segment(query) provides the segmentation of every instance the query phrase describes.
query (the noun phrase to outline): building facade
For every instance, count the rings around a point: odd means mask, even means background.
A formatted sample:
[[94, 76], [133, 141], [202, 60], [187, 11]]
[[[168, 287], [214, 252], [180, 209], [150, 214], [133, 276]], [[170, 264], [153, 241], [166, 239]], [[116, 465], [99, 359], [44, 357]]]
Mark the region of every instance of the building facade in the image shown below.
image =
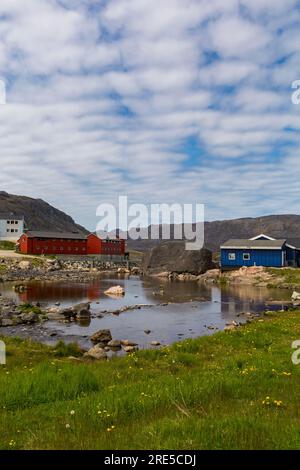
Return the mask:
[[224, 269], [236, 268], [246, 266], [282, 267], [288, 264], [286, 248], [286, 239], [275, 239], [263, 234], [261, 234], [256, 237], [249, 239], [231, 239], [226, 242], [220, 247], [221, 251], [221, 267]]
[[117, 238], [113, 239], [109, 238], [100, 238], [94, 234], [90, 234], [87, 238], [88, 254], [98, 254], [112, 256], [124, 256], [126, 247], [124, 239]]
[[92, 234], [87, 235], [82, 233], [39, 232], [30, 231], [21, 236], [18, 242], [18, 248], [20, 252], [24, 254], [43, 255], [78, 255], [82, 256], [91, 255], [100, 255], [125, 257], [125, 240], [121, 239], [99, 239], [96, 235]]
[[22, 216], [11, 213], [0, 213], [0, 241], [12, 241], [16, 242], [21, 236], [24, 232], [24, 217]]

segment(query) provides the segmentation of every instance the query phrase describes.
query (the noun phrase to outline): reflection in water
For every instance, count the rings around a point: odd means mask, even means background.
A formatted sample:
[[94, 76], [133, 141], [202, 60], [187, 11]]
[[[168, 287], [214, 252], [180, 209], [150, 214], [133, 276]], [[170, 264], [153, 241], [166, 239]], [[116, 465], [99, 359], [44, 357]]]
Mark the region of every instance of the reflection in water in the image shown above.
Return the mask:
[[60, 283], [56, 282], [55, 283], [49, 282], [29, 282], [26, 284], [27, 290], [16, 295], [21, 303], [29, 303], [37, 301], [43, 301], [48, 303], [63, 302], [76, 302], [85, 299], [91, 302], [96, 301], [101, 297], [102, 290], [99, 281], [94, 284], [90, 283], [86, 284], [82, 283], [68, 283], [64, 282]]
[[[87, 337], [99, 329], [106, 328], [111, 329], [113, 337], [117, 339], [130, 339], [139, 343], [140, 347], [149, 347], [149, 343], [153, 340], [157, 340], [164, 344], [188, 337], [194, 337], [215, 332], [207, 327], [223, 328], [227, 321], [237, 320], [237, 314], [244, 312], [258, 312], [264, 310], [268, 300], [284, 300], [290, 298], [291, 293], [286, 290], [274, 290], [249, 286], [228, 286], [222, 287], [201, 285], [196, 282], [177, 282], [156, 278], [122, 277], [118, 276], [114, 278], [104, 277], [83, 283], [67, 282], [41, 282], [33, 281], [26, 283], [27, 290], [22, 293], [15, 292], [12, 283], [0, 284], [0, 293], [11, 297], [20, 302], [27, 302], [32, 303], [38, 301], [44, 306], [53, 305], [59, 302], [63, 307], [82, 302], [90, 301], [93, 319], [69, 324], [49, 322], [45, 324], [45, 328], [55, 329], [60, 331], [63, 335], [72, 335], [85, 346], [90, 344]], [[105, 295], [104, 291], [110, 287], [118, 284], [123, 286], [125, 290], [125, 296], [113, 298]], [[106, 314], [98, 319], [97, 314], [105, 311], [117, 313], [122, 307], [143, 304], [151, 305], [151, 308], [136, 308], [120, 314]], [[152, 331], [148, 336], [143, 332], [148, 329]]]
[[91, 318], [79, 318], [81, 319], [77, 320], [77, 324], [82, 327], [89, 327], [91, 323]]

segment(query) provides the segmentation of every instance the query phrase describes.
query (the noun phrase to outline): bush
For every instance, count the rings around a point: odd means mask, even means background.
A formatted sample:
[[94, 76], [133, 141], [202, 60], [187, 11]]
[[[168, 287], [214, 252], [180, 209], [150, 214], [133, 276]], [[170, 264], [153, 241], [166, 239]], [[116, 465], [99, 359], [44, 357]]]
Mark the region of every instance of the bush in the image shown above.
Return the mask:
[[83, 351], [78, 344], [73, 342], [73, 343], [66, 344], [64, 341], [60, 340], [61, 341], [58, 341], [54, 348], [54, 355], [57, 357], [64, 357], [73, 356], [77, 357], [82, 356]]
[[9, 241], [0, 241], [0, 249], [3, 250], [15, 250], [16, 246], [17, 245], [13, 242]]
[[19, 306], [19, 308], [22, 312], [23, 313], [32, 313], [30, 312], [37, 314], [37, 315], [41, 315], [43, 313], [41, 309], [40, 308], [29, 303], [24, 303]]

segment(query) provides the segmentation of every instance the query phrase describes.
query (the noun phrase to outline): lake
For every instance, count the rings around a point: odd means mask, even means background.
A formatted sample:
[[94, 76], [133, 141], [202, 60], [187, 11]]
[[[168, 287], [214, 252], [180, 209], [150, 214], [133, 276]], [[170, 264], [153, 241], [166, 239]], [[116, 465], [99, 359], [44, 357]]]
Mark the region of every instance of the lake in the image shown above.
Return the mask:
[[[51, 306], [59, 302], [61, 306], [69, 306], [82, 302], [91, 302], [92, 317], [89, 321], [64, 323], [60, 322], [46, 322], [38, 326], [14, 327], [4, 329], [10, 334], [16, 334], [23, 337], [29, 336], [50, 344], [62, 338], [68, 341], [75, 340], [84, 347], [90, 346], [89, 337], [99, 329], [110, 329], [114, 339], [129, 339], [138, 343], [141, 348], [147, 348], [154, 339], [164, 345], [186, 338], [192, 338], [203, 335], [207, 335], [223, 329], [226, 323], [233, 321], [246, 321], [239, 314], [247, 312], [259, 313], [266, 309], [267, 302], [271, 300], [290, 300], [291, 291], [286, 290], [261, 288], [250, 286], [221, 287], [204, 285], [193, 282], [170, 281], [162, 279], [119, 276], [112, 277], [103, 275], [85, 283], [71, 282], [53, 282], [31, 281], [23, 284], [27, 286], [27, 290], [21, 294], [13, 290], [14, 283], [0, 284], [0, 293], [19, 302], [40, 302], [42, 307]], [[113, 285], [122, 285], [125, 290], [125, 296], [115, 298], [106, 296], [103, 292]], [[120, 308], [144, 304], [148, 306], [137, 307], [118, 314]], [[49, 336], [52, 331], [57, 333], [56, 339]], [[151, 334], [145, 334], [145, 330], [151, 330]], [[269, 307], [280, 309], [281, 305]]]

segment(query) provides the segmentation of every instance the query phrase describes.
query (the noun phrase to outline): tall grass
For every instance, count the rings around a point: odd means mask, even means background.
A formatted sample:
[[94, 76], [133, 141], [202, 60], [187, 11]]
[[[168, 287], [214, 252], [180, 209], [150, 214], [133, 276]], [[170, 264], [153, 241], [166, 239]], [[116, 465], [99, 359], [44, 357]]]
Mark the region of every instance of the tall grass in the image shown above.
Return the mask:
[[271, 313], [263, 322], [251, 323], [235, 331], [218, 333], [213, 336], [184, 341], [155, 351], [141, 351], [123, 358], [116, 358], [109, 361], [94, 361], [83, 358], [68, 360], [69, 349], [61, 344], [52, 348], [18, 340], [8, 340], [7, 348], [9, 353], [7, 366], [0, 368], [0, 423], [1, 433], [0, 448], [39, 449], [173, 449], [259, 449], [300, 448], [300, 410], [298, 404], [300, 392], [300, 367], [291, 362], [291, 341], [300, 338], [299, 312]]
[[48, 403], [76, 398], [85, 393], [89, 393], [99, 391], [100, 385], [91, 371], [83, 365], [79, 365], [74, 369], [70, 363], [61, 368], [54, 364], [43, 363], [34, 368], [29, 368], [17, 373], [4, 376], [1, 380], [0, 407], [4, 407], [8, 410], [17, 409], [22, 409], [43, 403]]

